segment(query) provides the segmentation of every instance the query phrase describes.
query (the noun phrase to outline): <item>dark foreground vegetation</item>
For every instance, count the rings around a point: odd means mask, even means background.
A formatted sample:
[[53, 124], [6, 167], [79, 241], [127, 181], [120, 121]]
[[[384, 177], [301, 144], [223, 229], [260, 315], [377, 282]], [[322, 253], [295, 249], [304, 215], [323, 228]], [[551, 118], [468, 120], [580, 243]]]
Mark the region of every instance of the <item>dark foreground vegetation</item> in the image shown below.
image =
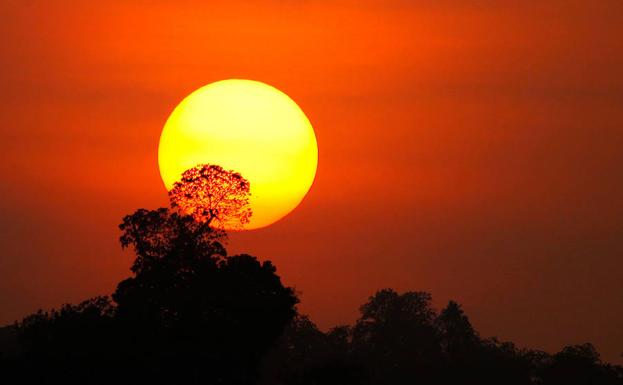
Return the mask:
[[138, 211], [131, 221], [142, 223], [167, 223], [173, 231], [171, 236], [140, 231], [134, 234], [126, 227], [123, 240], [134, 246], [137, 254], [132, 277], [121, 282], [112, 297], [97, 297], [76, 305], [66, 305], [57, 310], [33, 314], [12, 326], [0, 329], [0, 384], [316, 384], [321, 385], [376, 384], [541, 384], [552, 385], [623, 384], [623, 368], [602, 363], [591, 344], [567, 347], [553, 355], [538, 351], [519, 349], [511, 343], [481, 338], [457, 303], [451, 302], [438, 313], [431, 306], [431, 295], [421, 292], [398, 293], [390, 289], [379, 291], [360, 307], [361, 316], [353, 326], [340, 326], [323, 333], [306, 317], [296, 313], [297, 299], [292, 289], [283, 286], [272, 264], [247, 255], [227, 256], [223, 247], [211, 234], [195, 227], [195, 222], [162, 209], [157, 211]]
[[[432, 308], [430, 294], [422, 292], [398, 293], [390, 289], [378, 291], [360, 309], [360, 318], [352, 326], [340, 326], [323, 333], [306, 317], [297, 313], [298, 300], [293, 290], [283, 286], [273, 265], [248, 255], [228, 256], [224, 247], [225, 233], [208, 225], [219, 218], [219, 206], [192, 205], [192, 212], [168, 209], [140, 210], [125, 217], [121, 226], [121, 246], [132, 248], [136, 254], [131, 277], [119, 283], [111, 297], [99, 297], [48, 312], [41, 311], [0, 330], [0, 384], [79, 384], [83, 385], [168, 384], [314, 385], [479, 384], [607, 385], [623, 383], [623, 367], [601, 363], [598, 354], [590, 344], [567, 347], [555, 354], [517, 348], [511, 343], [481, 338], [457, 303], [451, 301], [439, 312]], [[227, 209], [234, 213], [238, 210], [231, 189], [249, 189], [236, 174], [223, 175], [223, 169], [206, 167], [186, 176], [190, 187], [196, 177], [204, 183], [215, 175], [225, 181], [209, 202], [227, 202]], [[184, 198], [181, 204], [172, 198], [173, 208], [198, 198], [197, 189], [177, 188]]]

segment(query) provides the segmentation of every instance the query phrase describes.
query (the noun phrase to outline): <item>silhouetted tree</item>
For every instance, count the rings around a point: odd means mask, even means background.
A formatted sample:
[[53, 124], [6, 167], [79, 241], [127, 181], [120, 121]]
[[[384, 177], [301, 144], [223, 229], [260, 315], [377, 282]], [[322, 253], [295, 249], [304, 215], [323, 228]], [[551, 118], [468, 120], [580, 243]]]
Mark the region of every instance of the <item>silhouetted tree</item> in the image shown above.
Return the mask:
[[25, 318], [15, 326], [23, 354], [21, 360], [13, 362], [12, 369], [17, 383], [27, 383], [102, 384], [112, 381], [108, 367], [115, 350], [114, 342], [116, 335], [113, 322], [114, 308], [108, 297], [97, 297], [75, 305], [64, 305], [60, 309], [49, 312], [40, 311]]
[[442, 310], [436, 318], [436, 325], [438, 329], [440, 337], [440, 347], [443, 354], [443, 364], [444, 370], [438, 375], [448, 383], [487, 383], [483, 380], [482, 371], [482, 353], [481, 340], [476, 332], [459, 304], [451, 300], [446, 307]]
[[569, 346], [564, 348], [549, 359], [543, 369], [541, 376], [544, 385], [611, 385], [623, 383], [623, 368], [605, 364], [601, 362], [599, 354], [589, 342], [585, 344]]
[[122, 247], [133, 247], [137, 257], [132, 267], [134, 276], [121, 282], [112, 297], [117, 304], [116, 318], [132, 344], [133, 356], [126, 361], [134, 362], [160, 381], [192, 383], [202, 381], [207, 370], [217, 382], [251, 383], [255, 381], [257, 365], [261, 357], [274, 343], [295, 314], [295, 305], [298, 301], [292, 290], [282, 285], [271, 262], [260, 262], [248, 255], [228, 257], [223, 244], [226, 235], [222, 226], [238, 227], [248, 223], [251, 212], [248, 206], [249, 184], [240, 174], [212, 165], [200, 165], [185, 172], [169, 194], [171, 205], [176, 213], [164, 208], [152, 211], [140, 210], [123, 219], [121, 241]]
[[260, 262], [248, 255], [214, 258], [182, 266], [165, 262], [166, 258], [150, 269], [139, 272], [135, 276], [120, 283], [113, 297], [117, 304], [117, 319], [131, 344], [132, 355], [127, 358], [141, 368], [140, 373], [148, 373], [158, 381], [169, 383], [179, 381], [186, 383], [200, 383], [209, 372], [211, 379], [227, 383], [253, 383], [257, 377], [256, 369], [261, 357], [275, 342], [295, 314], [296, 297], [291, 289], [284, 287], [275, 273], [275, 267], [269, 262]]
[[501, 382], [510, 385], [527, 385], [534, 382], [530, 357], [527, 356], [525, 351], [518, 349], [513, 343], [500, 341], [496, 338], [489, 338], [481, 341], [479, 350], [475, 355], [468, 372], [476, 381], [472, 383], [491, 384], [498, 384]]
[[407, 383], [417, 376], [425, 381], [433, 378], [435, 367], [440, 361], [441, 354], [439, 333], [435, 325], [436, 312], [431, 308], [431, 295], [423, 292], [408, 292], [399, 294], [389, 288], [379, 291], [360, 307], [361, 316], [353, 328], [352, 341], [354, 352], [368, 369], [373, 383], [390, 383], [394, 384]]
[[187, 171], [170, 192], [171, 207], [180, 209], [176, 212], [163, 208], [151, 211], [141, 209], [125, 218], [120, 226], [122, 233], [120, 240], [123, 247], [132, 247], [137, 255], [131, 271], [136, 275], [121, 282], [112, 297], [117, 304], [116, 319], [131, 345], [125, 361], [133, 363], [158, 381], [175, 382], [183, 378], [184, 383], [202, 382], [207, 371], [219, 382], [251, 383], [255, 381], [258, 362], [265, 351], [271, 347], [296, 313], [295, 305], [298, 301], [292, 290], [282, 285], [271, 262], [260, 263], [256, 258], [246, 255], [228, 257], [223, 244], [225, 233], [220, 227], [246, 224], [250, 215], [248, 204], [249, 183], [237, 173], [226, 171], [217, 166], [202, 165]]
[[180, 181], [175, 183], [169, 194], [172, 208], [180, 209], [182, 213], [191, 216], [200, 222], [204, 222], [215, 228], [240, 228], [249, 222], [252, 212], [249, 204], [250, 186], [249, 182], [238, 173], [225, 170], [221, 167], [216, 165], [199, 165], [184, 172]]
[[359, 363], [354, 361], [350, 353], [350, 328], [346, 326], [333, 328], [328, 333], [324, 333], [306, 316], [298, 315], [286, 329], [280, 340], [279, 347], [271, 352], [265, 359], [263, 370], [264, 384], [303, 385], [351, 385], [367, 383], [365, 370]]
[[478, 336], [464, 312], [459, 304], [451, 300], [446, 307], [439, 314], [436, 319], [436, 323], [440, 333], [441, 346], [443, 353], [449, 357], [452, 361], [461, 359], [467, 357], [474, 352], [480, 341]]

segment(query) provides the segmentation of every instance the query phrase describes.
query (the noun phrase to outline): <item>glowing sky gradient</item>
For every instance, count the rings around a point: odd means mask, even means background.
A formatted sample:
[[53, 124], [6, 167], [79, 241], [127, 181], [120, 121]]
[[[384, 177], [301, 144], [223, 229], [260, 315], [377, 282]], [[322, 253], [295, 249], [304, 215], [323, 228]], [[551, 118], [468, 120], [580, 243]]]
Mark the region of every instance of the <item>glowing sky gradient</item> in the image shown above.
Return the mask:
[[0, 172], [0, 323], [8, 323], [32, 311], [111, 292], [118, 281], [127, 276], [132, 255], [119, 251], [117, 226], [123, 215], [140, 207], [153, 208], [167, 204], [158, 169], [157, 146], [163, 124], [178, 100], [204, 84], [227, 78], [258, 79], [290, 94], [314, 124], [321, 160], [313, 187], [298, 209], [272, 227], [233, 237], [230, 248], [273, 260], [285, 282], [301, 291], [302, 309], [323, 327], [354, 321], [358, 306], [377, 288], [431, 291], [439, 306], [450, 297], [460, 301], [482, 335], [514, 340], [523, 346], [555, 350], [566, 344], [593, 341], [606, 360], [620, 362], [623, 349], [623, 178], [623, 38], [623, 2], [558, 0], [534, 2], [428, 0], [388, 2], [268, 1], [260, 5], [183, 1], [173, 3], [29, 1], [1, 1], [0, 110], [3, 115]]

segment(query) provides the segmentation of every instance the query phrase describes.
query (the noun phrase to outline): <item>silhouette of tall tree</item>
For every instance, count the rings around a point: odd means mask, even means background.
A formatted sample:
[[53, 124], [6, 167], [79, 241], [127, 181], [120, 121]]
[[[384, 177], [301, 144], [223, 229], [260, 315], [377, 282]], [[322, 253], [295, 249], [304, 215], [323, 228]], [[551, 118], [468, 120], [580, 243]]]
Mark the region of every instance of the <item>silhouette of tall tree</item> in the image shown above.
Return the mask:
[[469, 356], [479, 344], [480, 340], [472, 325], [459, 304], [453, 301], [449, 301], [448, 305], [440, 312], [436, 319], [436, 323], [440, 333], [442, 349], [444, 353], [452, 360], [462, 357], [468, 358]]
[[233, 171], [227, 171], [216, 165], [199, 165], [184, 172], [180, 181], [176, 182], [169, 193], [170, 202], [172, 207], [178, 209], [185, 214], [190, 215], [200, 222], [204, 222], [213, 227], [220, 228], [240, 228], [249, 222], [252, 212], [249, 204], [250, 186], [249, 182], [238, 173]]
[[[258, 363], [263, 353], [272, 346], [296, 312], [295, 305], [298, 301], [292, 289], [283, 286], [275, 272], [275, 267], [268, 261], [260, 263], [255, 257], [244, 255], [228, 257], [223, 244], [226, 234], [222, 228], [226, 224], [230, 227], [247, 223], [251, 212], [248, 203], [249, 183], [240, 175], [212, 165], [200, 165], [186, 172], [170, 193], [171, 206], [178, 211], [163, 208], [150, 211], [142, 209], [124, 218], [121, 226], [121, 246], [133, 248], [137, 256], [132, 268], [134, 276], [120, 282], [112, 298], [117, 303], [116, 318], [132, 347], [127, 351], [134, 352], [125, 360], [143, 367], [143, 374], [153, 370], [152, 377], [161, 381], [178, 382], [182, 372], [185, 383], [201, 382], [203, 373], [209, 368], [215, 380], [239, 383], [253, 383]], [[151, 357], [149, 362], [142, 362], [143, 357]], [[174, 371], [166, 370], [167, 366], [179, 369]]]
[[444, 380], [441, 382], [456, 384], [464, 383], [469, 384], [530, 384], [530, 367], [528, 362], [523, 356], [512, 344], [501, 343], [495, 339], [487, 340], [481, 340], [460, 305], [453, 301], [449, 301], [448, 305], [440, 311], [436, 319], [436, 323], [440, 337], [441, 349], [443, 353], [443, 370], [439, 372], [437, 377]]

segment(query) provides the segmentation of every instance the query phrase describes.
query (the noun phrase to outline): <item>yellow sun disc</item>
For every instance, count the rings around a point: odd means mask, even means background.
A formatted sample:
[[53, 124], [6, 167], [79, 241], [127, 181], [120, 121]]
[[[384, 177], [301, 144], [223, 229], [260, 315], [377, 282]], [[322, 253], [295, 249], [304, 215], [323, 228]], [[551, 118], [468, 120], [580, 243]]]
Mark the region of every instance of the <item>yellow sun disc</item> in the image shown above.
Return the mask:
[[176, 107], [166, 122], [160, 138], [158, 158], [161, 176], [167, 189], [171, 188], [184, 171], [200, 164], [216, 164], [226, 169], [238, 172], [250, 182], [251, 192], [250, 202], [253, 214], [245, 229], [253, 229], [270, 225], [285, 216], [299, 204], [311, 186], [316, 173], [318, 152], [314, 131], [307, 117], [294, 101], [281, 91], [264, 83], [248, 80], [230, 79], [209, 84], [191, 93]]

